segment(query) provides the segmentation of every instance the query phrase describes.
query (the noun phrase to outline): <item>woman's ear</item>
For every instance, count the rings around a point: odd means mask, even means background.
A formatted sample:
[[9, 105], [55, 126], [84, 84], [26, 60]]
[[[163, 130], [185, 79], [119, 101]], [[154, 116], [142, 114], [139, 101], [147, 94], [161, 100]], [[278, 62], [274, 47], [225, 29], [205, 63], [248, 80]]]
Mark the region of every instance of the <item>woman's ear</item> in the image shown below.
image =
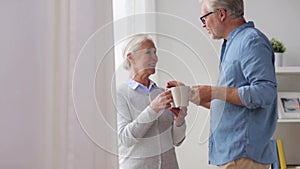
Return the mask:
[[131, 52], [127, 54], [127, 59], [131, 60], [132, 58], [132, 53]]
[[133, 56], [131, 52], [127, 54], [127, 59], [131, 62], [133, 62]]

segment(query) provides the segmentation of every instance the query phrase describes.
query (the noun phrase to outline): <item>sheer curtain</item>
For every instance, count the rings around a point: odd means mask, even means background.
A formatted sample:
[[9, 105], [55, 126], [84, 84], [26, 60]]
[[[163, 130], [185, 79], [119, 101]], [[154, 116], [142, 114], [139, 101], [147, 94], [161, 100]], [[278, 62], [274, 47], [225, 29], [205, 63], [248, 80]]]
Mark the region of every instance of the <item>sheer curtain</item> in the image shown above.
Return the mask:
[[112, 3], [108, 1], [89, 0], [85, 1], [73, 0], [52, 1], [53, 19], [53, 31], [49, 38], [54, 43], [51, 43], [53, 56], [50, 60], [52, 67], [50, 67], [49, 75], [53, 84], [52, 89], [54, 93], [49, 93], [49, 97], [52, 105], [48, 106], [52, 108], [52, 116], [49, 129], [52, 142], [49, 152], [52, 152], [52, 168], [66, 169], [84, 168], [88, 169], [105, 168], [118, 168], [116, 135], [115, 128], [115, 113], [112, 99], [114, 91], [112, 87], [115, 83], [113, 78], [114, 62], [112, 48], [113, 50]]
[[[1, 114], [1, 134], [4, 135], [0, 142], [0, 168], [63, 169], [113, 169], [118, 168], [117, 151], [116, 122], [113, 98], [115, 85], [114, 50], [115, 44], [113, 36], [122, 29], [114, 27], [112, 1], [96, 0], [47, 0], [43, 1], [35, 0], [21, 1], [13, 0], [11, 1], [1, 1], [0, 12], [3, 23], [1, 31], [1, 66], [0, 70], [1, 80], [1, 96], [0, 100]], [[135, 5], [142, 4], [142, 10], [147, 11], [147, 7], [154, 7], [153, 1], [139, 0], [131, 1], [127, 0], [128, 5]], [[127, 25], [130, 34], [141, 31], [136, 21], [135, 24]], [[133, 9], [137, 12], [138, 7], [129, 6], [125, 9]], [[116, 37], [118, 41], [129, 34]]]

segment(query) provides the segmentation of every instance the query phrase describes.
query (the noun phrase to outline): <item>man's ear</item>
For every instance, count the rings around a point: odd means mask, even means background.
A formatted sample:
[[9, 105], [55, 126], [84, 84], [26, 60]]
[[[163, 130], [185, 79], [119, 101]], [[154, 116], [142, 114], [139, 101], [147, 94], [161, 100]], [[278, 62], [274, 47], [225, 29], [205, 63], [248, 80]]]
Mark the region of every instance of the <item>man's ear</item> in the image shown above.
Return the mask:
[[219, 9], [219, 10], [221, 21], [223, 21], [227, 18], [225, 17], [229, 17], [226, 15], [228, 14], [226, 10], [227, 9]]

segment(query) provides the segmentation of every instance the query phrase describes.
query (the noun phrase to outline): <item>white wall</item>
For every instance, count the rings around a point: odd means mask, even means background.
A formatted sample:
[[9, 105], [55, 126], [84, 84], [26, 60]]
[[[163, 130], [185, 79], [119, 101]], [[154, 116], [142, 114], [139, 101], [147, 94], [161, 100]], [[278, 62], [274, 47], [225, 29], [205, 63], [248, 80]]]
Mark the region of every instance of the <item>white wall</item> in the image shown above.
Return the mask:
[[245, 14], [247, 20], [254, 20], [256, 27], [260, 28], [269, 38], [275, 37], [284, 42], [287, 48], [283, 62], [284, 66], [299, 66], [300, 64], [299, 40], [300, 36], [299, 32], [300, 28], [300, 24], [298, 21], [300, 14], [298, 7], [300, 5], [300, 1], [296, 0], [283, 1], [281, 0], [266, 0], [262, 1], [256, 0], [245, 0], [245, 10], [246, 8]]
[[[213, 41], [208, 38], [207, 33], [201, 26], [199, 18], [201, 15], [201, 9], [198, 0], [191, 1], [173, 0], [161, 0], [156, 2], [157, 16], [157, 32], [165, 35], [160, 37], [158, 45], [159, 65], [160, 71], [158, 72], [159, 84], [163, 87], [167, 81], [173, 78], [184, 82], [188, 85], [201, 84], [209, 84], [214, 83], [218, 73], [218, 62], [221, 40], [217, 41]], [[300, 5], [300, 1], [296, 0], [283, 1], [277, 0], [266, 0], [262, 1], [256, 0], [245, 0], [245, 16], [246, 20], [253, 20], [257, 28], [261, 29], [269, 38], [274, 37], [279, 39], [285, 43], [287, 48], [284, 60], [284, 65], [300, 65], [300, 53], [298, 49], [300, 35], [298, 32], [300, 25], [297, 19], [300, 15], [298, 8]], [[181, 147], [177, 148], [177, 154], [181, 168], [197, 169], [200, 168], [216, 168], [208, 165], [208, 146], [206, 141], [204, 144], [199, 144], [199, 140], [204, 141], [208, 136], [208, 124], [205, 124], [207, 119], [208, 111], [204, 109], [198, 109], [192, 104], [189, 108], [189, 113], [187, 122], [188, 128], [187, 138]], [[185, 48], [185, 44], [188, 44], [190, 48]], [[196, 51], [195, 55], [192, 51]]]

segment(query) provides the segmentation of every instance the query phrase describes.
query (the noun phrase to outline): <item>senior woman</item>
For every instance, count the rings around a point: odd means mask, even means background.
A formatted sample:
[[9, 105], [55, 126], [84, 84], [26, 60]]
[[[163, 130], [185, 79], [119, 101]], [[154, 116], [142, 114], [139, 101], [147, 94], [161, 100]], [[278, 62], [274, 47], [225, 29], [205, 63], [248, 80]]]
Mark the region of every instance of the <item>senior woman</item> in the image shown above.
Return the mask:
[[130, 77], [129, 81], [121, 85], [117, 91], [118, 129], [119, 151], [119, 165], [120, 169], [178, 169], [178, 165], [174, 147], [180, 145], [185, 138], [185, 133], [186, 127], [184, 118], [187, 114], [187, 108], [171, 108], [172, 97], [170, 91], [166, 90], [157, 86], [149, 77], [151, 75], [155, 73], [155, 69], [158, 59], [156, 52], [156, 48], [154, 43], [150, 36], [141, 34], [132, 37], [123, 51], [124, 62], [124, 66], [130, 73]]

